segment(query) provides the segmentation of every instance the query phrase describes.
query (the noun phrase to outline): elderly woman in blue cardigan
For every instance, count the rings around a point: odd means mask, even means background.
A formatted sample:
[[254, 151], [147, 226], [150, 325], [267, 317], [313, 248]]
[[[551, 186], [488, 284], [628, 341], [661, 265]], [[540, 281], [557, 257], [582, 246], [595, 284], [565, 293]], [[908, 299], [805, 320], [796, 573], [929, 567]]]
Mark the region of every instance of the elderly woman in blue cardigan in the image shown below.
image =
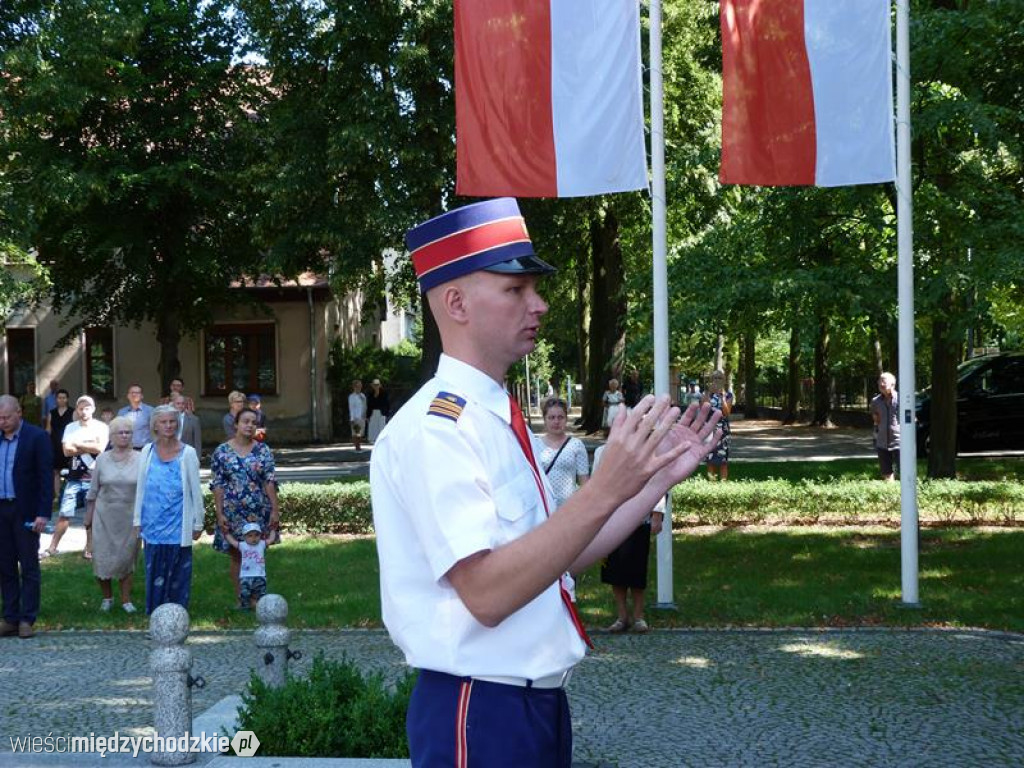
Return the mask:
[[133, 520], [144, 542], [147, 615], [164, 603], [172, 602], [188, 607], [190, 597], [192, 566], [192, 543], [200, 537], [203, 528], [204, 511], [199, 472], [199, 459], [194, 449], [177, 438], [178, 412], [172, 405], [162, 405], [154, 409], [151, 418], [153, 441], [142, 449]]

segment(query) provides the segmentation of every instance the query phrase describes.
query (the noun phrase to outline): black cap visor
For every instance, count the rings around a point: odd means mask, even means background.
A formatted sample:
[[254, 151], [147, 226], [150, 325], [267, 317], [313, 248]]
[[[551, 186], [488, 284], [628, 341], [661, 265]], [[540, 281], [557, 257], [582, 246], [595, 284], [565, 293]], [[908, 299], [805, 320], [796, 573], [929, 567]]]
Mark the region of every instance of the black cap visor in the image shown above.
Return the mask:
[[554, 273], [557, 269], [535, 255], [527, 255], [494, 264], [484, 268], [483, 271], [504, 274], [529, 274], [542, 275]]

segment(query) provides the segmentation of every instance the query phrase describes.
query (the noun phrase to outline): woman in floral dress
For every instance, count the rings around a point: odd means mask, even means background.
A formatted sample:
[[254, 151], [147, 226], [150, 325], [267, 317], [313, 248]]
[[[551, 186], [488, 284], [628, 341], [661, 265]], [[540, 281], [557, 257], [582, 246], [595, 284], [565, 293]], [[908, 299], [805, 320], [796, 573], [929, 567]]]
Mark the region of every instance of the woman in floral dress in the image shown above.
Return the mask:
[[255, 440], [257, 414], [252, 409], [244, 408], [236, 416], [235, 436], [218, 447], [213, 453], [211, 468], [211, 489], [214, 495], [217, 523], [213, 546], [230, 557], [230, 571], [237, 597], [241, 562], [239, 550], [230, 546], [223, 533], [230, 533], [237, 539], [241, 537], [243, 525], [250, 522], [258, 523], [266, 536], [273, 536], [279, 525], [279, 510], [276, 489], [275, 466], [272, 452], [266, 444]]
[[703, 397], [703, 402], [708, 402], [712, 409], [721, 411], [722, 415], [719, 425], [722, 435], [720, 442], [707, 458], [708, 478], [712, 479], [719, 478], [722, 482], [728, 479], [729, 469], [728, 464], [729, 460], [730, 436], [731, 430], [729, 420], [734, 401], [734, 396], [732, 392], [725, 389], [726, 379], [725, 372], [719, 369], [712, 372], [709, 390]]

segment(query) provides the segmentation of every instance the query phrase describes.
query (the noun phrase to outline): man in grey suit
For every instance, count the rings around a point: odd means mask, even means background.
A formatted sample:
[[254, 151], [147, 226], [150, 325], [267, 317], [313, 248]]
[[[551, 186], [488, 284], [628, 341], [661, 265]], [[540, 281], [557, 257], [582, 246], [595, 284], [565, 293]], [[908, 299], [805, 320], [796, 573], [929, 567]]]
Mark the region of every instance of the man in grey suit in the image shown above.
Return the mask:
[[186, 408], [187, 400], [180, 392], [173, 392], [169, 398], [169, 402], [179, 413], [179, 422], [178, 439], [191, 446], [196, 452], [197, 456], [202, 457], [202, 435], [200, 419], [194, 413], [190, 413]]
[[20, 406], [16, 398], [3, 394], [0, 398], [0, 591], [2, 595], [3, 619], [0, 623], [0, 637], [17, 635], [25, 640], [34, 636], [34, 625], [40, 605], [40, 571], [38, 555], [40, 534], [50, 518], [53, 500], [52, 453], [48, 436], [43, 430], [23, 420]]

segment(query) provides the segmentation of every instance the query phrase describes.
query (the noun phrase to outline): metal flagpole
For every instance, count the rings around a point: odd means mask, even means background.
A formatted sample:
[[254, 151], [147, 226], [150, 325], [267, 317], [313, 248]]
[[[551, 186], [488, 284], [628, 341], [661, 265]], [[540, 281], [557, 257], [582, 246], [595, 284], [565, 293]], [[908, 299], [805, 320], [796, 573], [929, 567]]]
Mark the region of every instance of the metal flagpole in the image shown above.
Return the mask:
[[527, 354], [525, 358], [526, 399], [525, 409], [527, 423], [532, 426], [531, 397], [532, 396], [531, 387], [530, 374], [529, 355]]
[[898, 263], [899, 415], [901, 427], [900, 444], [902, 603], [908, 606], [918, 606], [918, 548], [919, 524], [917, 502], [917, 485], [915, 403], [915, 365], [912, 198], [910, 148], [909, 0], [896, 0], [897, 32], [897, 173]]
[[[653, 348], [655, 371], [655, 395], [669, 394], [667, 276], [666, 253], [667, 246], [664, 145], [664, 103], [662, 68], [661, 0], [650, 0], [649, 8], [650, 46], [650, 102], [652, 177], [651, 193], [653, 214], [652, 225], [653, 253], [653, 325], [654, 331]], [[666, 499], [663, 531], [657, 537], [657, 608], [675, 609], [673, 599], [673, 570], [671, 497]]]

